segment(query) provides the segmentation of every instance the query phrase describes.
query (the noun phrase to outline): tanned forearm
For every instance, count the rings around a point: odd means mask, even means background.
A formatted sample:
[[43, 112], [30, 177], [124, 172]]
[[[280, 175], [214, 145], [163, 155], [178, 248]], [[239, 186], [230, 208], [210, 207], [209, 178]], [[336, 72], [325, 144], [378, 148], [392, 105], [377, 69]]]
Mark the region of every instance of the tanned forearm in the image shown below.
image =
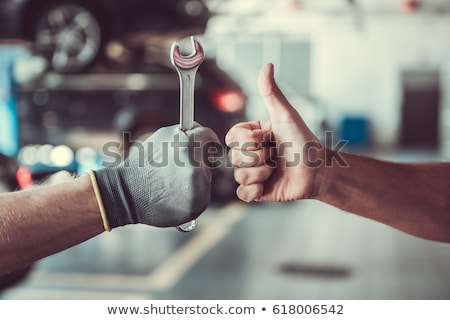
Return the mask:
[[339, 166], [335, 163], [325, 168], [318, 174], [316, 183], [318, 187], [317, 199], [349, 212], [375, 220], [416, 236], [432, 240], [450, 242], [450, 163], [426, 163], [418, 164], [386, 162], [346, 153], [340, 153], [348, 167]]
[[104, 231], [101, 217], [89, 176], [83, 176], [74, 180], [55, 185], [38, 187], [27, 190], [19, 191], [0, 195], [0, 274], [3, 274], [80, 243], [97, 235]]

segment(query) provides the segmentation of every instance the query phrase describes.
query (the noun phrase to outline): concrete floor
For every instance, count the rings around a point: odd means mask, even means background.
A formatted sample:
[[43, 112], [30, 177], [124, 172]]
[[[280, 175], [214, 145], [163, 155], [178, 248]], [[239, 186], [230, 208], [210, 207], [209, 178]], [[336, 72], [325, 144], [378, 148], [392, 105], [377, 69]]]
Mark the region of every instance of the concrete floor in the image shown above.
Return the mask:
[[199, 228], [193, 233], [183, 234], [173, 229], [160, 229], [142, 226], [128, 226], [117, 229], [68, 250], [47, 258], [36, 264], [28, 278], [20, 284], [1, 293], [0, 299], [230, 299], [450, 299], [450, 245], [426, 241], [404, 234], [389, 227], [349, 214], [315, 201], [302, 201], [288, 204], [246, 204], [238, 202], [207, 210], [201, 217]]

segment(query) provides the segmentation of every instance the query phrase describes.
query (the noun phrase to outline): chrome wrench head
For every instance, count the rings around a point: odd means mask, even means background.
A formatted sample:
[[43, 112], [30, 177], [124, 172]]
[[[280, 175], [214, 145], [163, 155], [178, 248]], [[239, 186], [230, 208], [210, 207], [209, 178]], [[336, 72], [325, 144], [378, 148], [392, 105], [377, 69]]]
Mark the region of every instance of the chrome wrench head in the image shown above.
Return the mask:
[[180, 81], [180, 128], [184, 131], [192, 129], [194, 124], [194, 100], [195, 78], [198, 67], [203, 62], [205, 55], [203, 49], [198, 41], [193, 37], [191, 37], [191, 41], [193, 49], [192, 53], [184, 57], [180, 52], [180, 48], [178, 42], [174, 42], [171, 49], [171, 60], [179, 75]]
[[205, 55], [202, 47], [198, 41], [192, 36], [190, 39], [194, 50], [192, 53], [186, 56], [182, 55], [180, 51], [179, 43], [175, 41], [172, 45], [171, 52], [171, 61], [174, 66], [177, 70], [186, 70], [197, 69], [199, 65], [203, 62]]
[[[192, 53], [186, 56], [182, 55], [180, 51], [179, 43], [175, 41], [172, 45], [170, 54], [171, 62], [178, 72], [180, 80], [180, 129], [184, 131], [192, 129], [194, 125], [194, 100], [195, 78], [196, 73], [199, 66], [203, 61], [205, 57], [203, 49], [199, 42], [193, 37], [191, 37], [192, 48], [194, 49]], [[193, 230], [197, 227], [197, 220], [193, 220], [177, 227], [178, 230], [184, 232], [189, 232]]]

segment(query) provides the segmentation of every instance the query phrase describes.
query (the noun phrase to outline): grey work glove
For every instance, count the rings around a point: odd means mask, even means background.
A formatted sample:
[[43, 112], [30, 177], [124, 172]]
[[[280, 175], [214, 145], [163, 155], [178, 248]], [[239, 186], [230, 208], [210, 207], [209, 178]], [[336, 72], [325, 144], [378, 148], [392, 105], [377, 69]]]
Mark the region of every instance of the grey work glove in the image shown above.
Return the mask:
[[220, 146], [219, 140], [212, 130], [195, 123], [194, 128], [185, 132], [179, 129], [178, 125], [164, 127], [158, 130], [145, 141], [131, 147], [129, 156], [119, 166], [101, 169], [93, 173], [101, 198], [104, 210], [103, 219], [107, 218], [106, 230], [108, 225], [113, 228], [129, 224], [141, 223], [161, 227], [174, 227], [195, 219], [207, 208], [210, 199], [212, 164], [209, 160], [210, 150]]

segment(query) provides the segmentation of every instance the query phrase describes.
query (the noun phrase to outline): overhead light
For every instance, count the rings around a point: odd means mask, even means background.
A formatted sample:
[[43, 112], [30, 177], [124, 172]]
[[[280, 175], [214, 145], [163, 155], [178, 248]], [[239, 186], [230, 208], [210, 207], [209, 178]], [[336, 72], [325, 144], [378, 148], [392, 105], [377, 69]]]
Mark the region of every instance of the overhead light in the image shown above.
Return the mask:
[[71, 149], [68, 147], [64, 145], [60, 145], [53, 148], [50, 153], [50, 159], [52, 163], [56, 166], [58, 166], [63, 167], [68, 166], [72, 163], [74, 159], [74, 155]]

